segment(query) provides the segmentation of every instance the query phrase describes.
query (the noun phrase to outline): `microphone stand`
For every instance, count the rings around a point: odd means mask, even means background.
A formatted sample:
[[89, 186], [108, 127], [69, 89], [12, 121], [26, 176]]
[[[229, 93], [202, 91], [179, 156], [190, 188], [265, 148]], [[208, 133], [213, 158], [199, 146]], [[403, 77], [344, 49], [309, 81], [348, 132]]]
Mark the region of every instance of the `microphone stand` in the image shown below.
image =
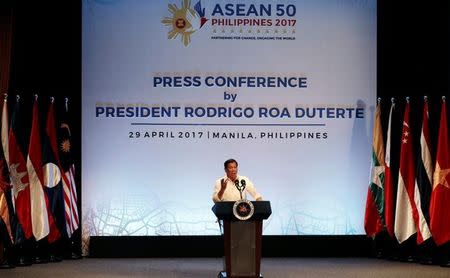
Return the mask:
[[240, 198], [241, 200], [243, 199], [242, 192], [244, 191], [246, 183], [244, 180], [241, 180], [240, 184], [238, 179], [237, 178], [234, 182], [236, 187], [238, 190], [240, 194]]

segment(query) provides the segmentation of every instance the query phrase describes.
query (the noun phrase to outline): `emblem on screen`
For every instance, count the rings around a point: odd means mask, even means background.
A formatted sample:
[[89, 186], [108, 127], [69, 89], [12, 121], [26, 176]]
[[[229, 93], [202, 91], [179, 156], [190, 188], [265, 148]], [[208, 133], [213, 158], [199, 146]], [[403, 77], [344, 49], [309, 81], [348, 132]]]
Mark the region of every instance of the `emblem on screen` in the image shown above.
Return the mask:
[[253, 216], [254, 212], [254, 206], [249, 200], [243, 199], [240, 200], [236, 201], [233, 206], [233, 213], [236, 218], [240, 220], [247, 220]]
[[175, 39], [180, 35], [182, 43], [186, 46], [190, 44], [191, 39], [191, 35], [201, 28], [208, 20], [205, 16], [205, 8], [202, 8], [201, 1], [199, 1], [195, 4], [193, 10], [190, 4], [190, 0], [182, 0], [182, 7], [178, 8], [176, 4], [169, 4], [168, 9], [172, 16], [170, 17], [165, 17], [161, 22], [165, 25], [172, 28], [168, 33], [168, 39]]

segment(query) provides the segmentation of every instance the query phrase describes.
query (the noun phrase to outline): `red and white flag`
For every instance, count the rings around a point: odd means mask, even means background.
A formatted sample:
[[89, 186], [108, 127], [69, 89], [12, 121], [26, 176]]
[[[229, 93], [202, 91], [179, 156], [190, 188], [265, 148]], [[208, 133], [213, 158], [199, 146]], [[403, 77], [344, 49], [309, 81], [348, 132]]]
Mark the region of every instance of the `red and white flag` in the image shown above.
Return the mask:
[[396, 238], [400, 244], [409, 238], [417, 232], [416, 223], [415, 219], [419, 218], [418, 217], [417, 209], [414, 201], [415, 179], [415, 171], [413, 155], [413, 144], [412, 135], [410, 129], [410, 105], [408, 100], [405, 108], [402, 132], [401, 145], [400, 163], [398, 179], [398, 184], [396, 206], [396, 213], [394, 231]]
[[[1, 123], [2, 125], [1, 129], [2, 131], [2, 147], [0, 151], [0, 212], [0, 216], [5, 224], [11, 241], [13, 241], [13, 235], [11, 227], [10, 218], [10, 211], [9, 211], [7, 194], [10, 195], [11, 193], [11, 187], [9, 175], [8, 158], [8, 149], [7, 138], [4, 145], [3, 142], [4, 138], [3, 137], [7, 137], [7, 134], [9, 126], [8, 120], [7, 107], [6, 97], [3, 102], [2, 117]], [[6, 130], [6, 135], [3, 134], [3, 130]]]
[[434, 240], [437, 245], [442, 245], [450, 241], [450, 183], [449, 185], [450, 177], [450, 160], [447, 119], [445, 98], [442, 103], [437, 151], [436, 164], [433, 179], [433, 187], [430, 204], [430, 227]]
[[68, 99], [66, 99], [64, 110], [58, 132], [59, 157], [62, 168], [64, 172], [63, 184], [65, 208], [66, 220], [66, 229], [69, 238], [78, 229], [79, 225], [79, 221], [77, 199], [77, 192], [75, 180], [75, 166], [71, 155], [73, 146], [71, 136], [72, 136], [68, 104]]
[[430, 148], [431, 147], [429, 134], [428, 121], [429, 121], [428, 104], [427, 100], [425, 98], [420, 141], [420, 153], [417, 161], [416, 182], [414, 190], [414, 201], [418, 212], [418, 216], [416, 224], [418, 232], [417, 237], [417, 243], [419, 244], [431, 237], [431, 233], [427, 221], [428, 210], [431, 190], [431, 185], [433, 169]]
[[49, 235], [49, 242], [52, 242], [59, 237], [59, 233], [56, 228], [53, 218], [48, 208], [48, 200], [43, 188], [44, 178], [42, 167], [42, 149], [41, 144], [39, 122], [38, 103], [36, 99], [33, 106], [33, 115], [27, 162], [27, 166], [30, 184], [31, 210], [33, 233], [34, 236], [37, 241]]

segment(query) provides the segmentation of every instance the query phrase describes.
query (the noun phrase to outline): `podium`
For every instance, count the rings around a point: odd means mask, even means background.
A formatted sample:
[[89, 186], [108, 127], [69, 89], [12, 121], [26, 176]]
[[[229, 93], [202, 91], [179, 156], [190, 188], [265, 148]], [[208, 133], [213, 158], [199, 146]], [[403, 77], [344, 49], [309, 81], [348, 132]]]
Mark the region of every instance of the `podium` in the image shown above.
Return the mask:
[[260, 272], [262, 234], [262, 220], [267, 219], [271, 214], [271, 207], [269, 201], [256, 201], [240, 200], [236, 202], [218, 202], [211, 208], [218, 219], [223, 221], [224, 251], [225, 255], [224, 260], [224, 267], [225, 271], [220, 272], [218, 278], [247, 278], [262, 277]]

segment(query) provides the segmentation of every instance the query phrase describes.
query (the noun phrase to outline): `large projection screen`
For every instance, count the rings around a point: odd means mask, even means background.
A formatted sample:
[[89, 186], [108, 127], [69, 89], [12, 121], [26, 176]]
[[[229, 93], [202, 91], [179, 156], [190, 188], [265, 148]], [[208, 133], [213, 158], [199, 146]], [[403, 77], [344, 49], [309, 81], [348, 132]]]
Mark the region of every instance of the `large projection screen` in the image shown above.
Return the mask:
[[265, 200], [271, 200], [273, 214], [264, 224], [264, 235], [350, 235], [363, 233], [364, 206], [369, 179], [372, 125], [376, 93], [376, 1], [347, 0], [273, 1], [195, 1], [84, 0], [83, 4], [82, 49], [82, 191], [83, 232], [85, 236], [220, 235], [219, 227], [211, 210], [213, 186], [216, 180], [224, 175], [223, 162], [230, 157], [239, 161], [239, 174], [249, 177]]

